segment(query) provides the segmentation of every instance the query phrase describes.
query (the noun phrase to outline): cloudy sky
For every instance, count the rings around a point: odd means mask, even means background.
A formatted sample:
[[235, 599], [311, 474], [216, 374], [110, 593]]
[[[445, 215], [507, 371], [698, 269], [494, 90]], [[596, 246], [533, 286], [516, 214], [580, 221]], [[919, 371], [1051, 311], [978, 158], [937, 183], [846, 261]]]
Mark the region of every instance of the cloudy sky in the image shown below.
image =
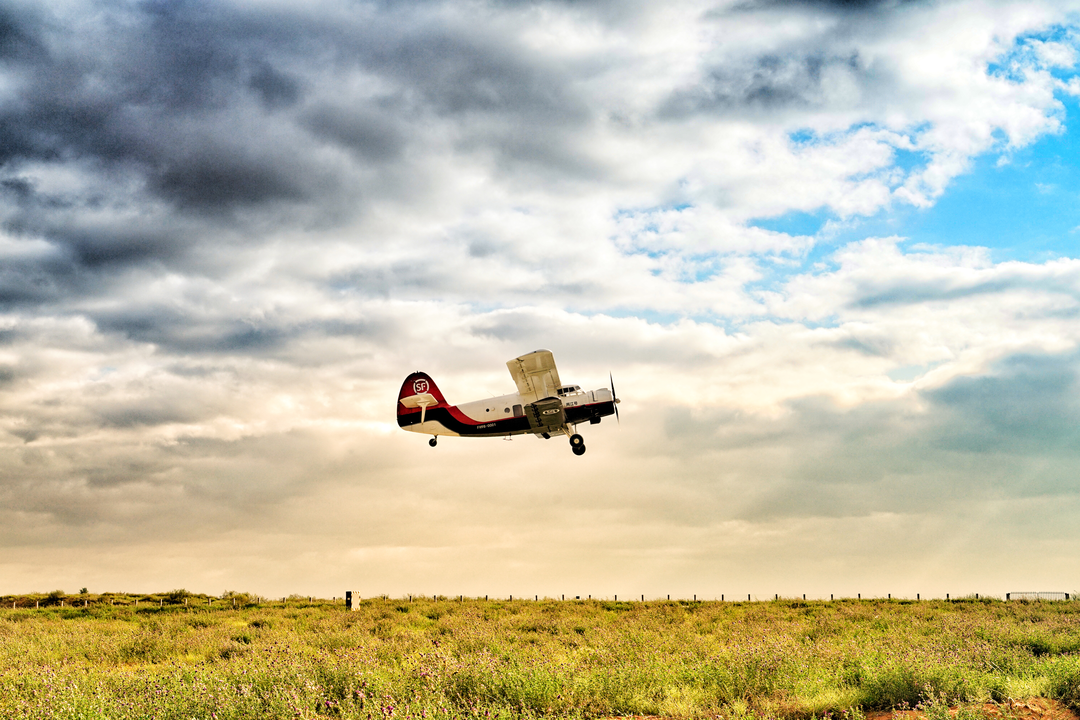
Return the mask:
[[[0, 592], [193, 590], [322, 595], [404, 593], [631, 596], [934, 595], [1080, 588], [1080, 1], [934, 0], [373, 0], [2, 0], [0, 17]], [[444, 439], [437, 448], [395, 426], [394, 403], [403, 377], [414, 369], [429, 372], [452, 402], [512, 392], [505, 361], [538, 348], [553, 350], [564, 382], [602, 388], [613, 373], [623, 420], [584, 428], [588, 454], [575, 458], [564, 439]]]

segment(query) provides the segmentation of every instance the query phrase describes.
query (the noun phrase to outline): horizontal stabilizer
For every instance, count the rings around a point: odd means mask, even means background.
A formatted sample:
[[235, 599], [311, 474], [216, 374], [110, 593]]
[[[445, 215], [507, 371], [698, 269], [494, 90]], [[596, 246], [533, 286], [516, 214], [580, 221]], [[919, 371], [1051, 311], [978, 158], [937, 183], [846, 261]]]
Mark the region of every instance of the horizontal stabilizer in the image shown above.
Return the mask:
[[437, 399], [430, 393], [422, 393], [402, 398], [400, 401], [405, 407], [410, 408], [422, 407], [434, 405], [438, 403]]

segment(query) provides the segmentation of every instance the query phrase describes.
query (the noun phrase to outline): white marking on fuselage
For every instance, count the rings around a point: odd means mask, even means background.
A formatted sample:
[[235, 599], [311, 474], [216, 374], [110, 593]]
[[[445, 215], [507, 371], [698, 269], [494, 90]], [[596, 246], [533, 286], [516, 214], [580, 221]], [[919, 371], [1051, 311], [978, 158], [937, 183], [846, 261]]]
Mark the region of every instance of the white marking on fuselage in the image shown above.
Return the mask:
[[515, 393], [462, 404], [456, 407], [465, 415], [476, 422], [488, 422], [513, 417], [513, 405], [524, 405], [520, 396]]

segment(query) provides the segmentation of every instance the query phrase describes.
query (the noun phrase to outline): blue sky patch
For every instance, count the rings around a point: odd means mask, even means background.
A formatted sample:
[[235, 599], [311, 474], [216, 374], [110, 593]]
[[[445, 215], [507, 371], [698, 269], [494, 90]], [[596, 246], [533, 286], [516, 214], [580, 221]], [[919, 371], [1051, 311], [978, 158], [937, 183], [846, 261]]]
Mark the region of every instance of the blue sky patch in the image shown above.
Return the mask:
[[753, 219], [748, 222], [748, 227], [754, 227], [795, 236], [814, 236], [819, 232], [824, 224], [832, 215], [825, 208], [813, 212], [793, 211], [776, 217]]
[[[870, 217], [851, 219], [824, 241], [834, 247], [871, 237], [904, 236], [913, 242], [944, 246], [977, 246], [991, 248], [994, 261], [1014, 260], [1040, 262], [1059, 257], [1077, 257], [1080, 244], [1080, 121], [1075, 99], [1067, 98], [1069, 105], [1065, 133], [1045, 137], [1033, 145], [1011, 153], [1001, 165], [998, 153], [988, 153], [973, 160], [971, 170], [954, 179], [931, 207], [923, 209], [900, 205]], [[793, 221], [780, 218], [787, 221], [758, 225], [780, 230], [787, 227], [805, 230], [813, 226], [809, 220]]]

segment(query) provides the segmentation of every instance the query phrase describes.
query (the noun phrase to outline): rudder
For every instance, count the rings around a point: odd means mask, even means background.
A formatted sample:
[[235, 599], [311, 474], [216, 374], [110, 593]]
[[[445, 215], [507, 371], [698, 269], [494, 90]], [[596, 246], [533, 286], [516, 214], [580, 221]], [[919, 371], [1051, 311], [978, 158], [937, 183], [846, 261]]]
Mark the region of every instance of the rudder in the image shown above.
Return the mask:
[[414, 372], [405, 379], [399, 392], [396, 412], [399, 428], [423, 422], [427, 411], [434, 407], [444, 406], [447, 404], [443, 395], [430, 376], [422, 372]]

